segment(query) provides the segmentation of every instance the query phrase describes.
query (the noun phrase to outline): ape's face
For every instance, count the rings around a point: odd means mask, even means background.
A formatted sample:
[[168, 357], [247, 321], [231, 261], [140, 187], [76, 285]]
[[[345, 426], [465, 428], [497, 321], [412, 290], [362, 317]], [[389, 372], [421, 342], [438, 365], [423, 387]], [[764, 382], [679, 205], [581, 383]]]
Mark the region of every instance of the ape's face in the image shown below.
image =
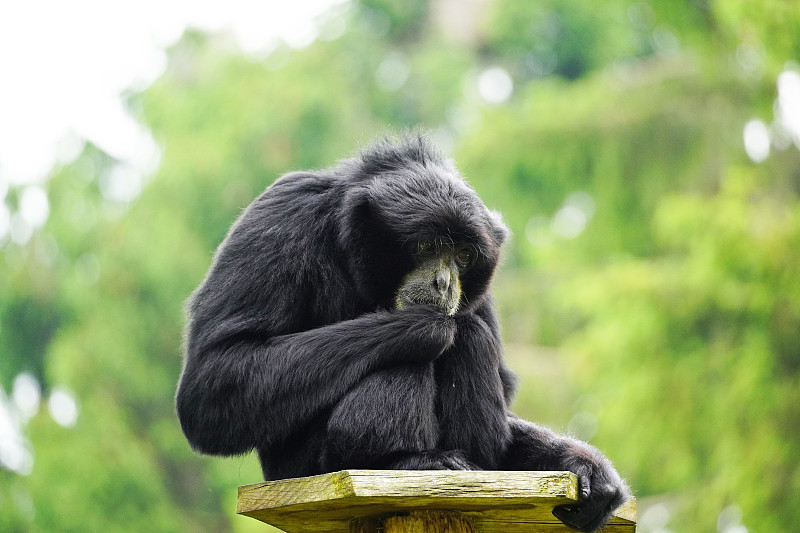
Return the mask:
[[474, 262], [475, 252], [470, 245], [451, 241], [441, 237], [426, 239], [416, 243], [412, 254], [414, 269], [404, 277], [396, 294], [395, 303], [397, 308], [401, 309], [409, 305], [419, 304], [432, 305], [440, 308], [449, 315], [454, 315], [458, 310], [462, 295], [461, 277]]
[[500, 258], [500, 250], [507, 231], [498, 214], [490, 211], [452, 165], [431, 155], [409, 159], [415, 153], [398, 155], [391, 147], [387, 152], [364, 155], [365, 160], [374, 162], [366, 169], [358, 167], [355, 184], [346, 191], [345, 212], [347, 217], [338, 232], [338, 241], [347, 254], [352, 279], [367, 308], [401, 308], [417, 304], [437, 306], [447, 315], [471, 313], [488, 298], [490, 281]]

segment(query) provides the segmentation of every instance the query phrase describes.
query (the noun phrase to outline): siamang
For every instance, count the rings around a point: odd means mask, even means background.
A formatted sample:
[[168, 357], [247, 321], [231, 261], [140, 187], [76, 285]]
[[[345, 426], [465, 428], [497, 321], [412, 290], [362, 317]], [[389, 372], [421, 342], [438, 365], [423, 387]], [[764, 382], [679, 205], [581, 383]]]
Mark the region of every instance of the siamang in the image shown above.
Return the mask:
[[580, 502], [553, 511], [566, 525], [581, 531], [594, 531], [605, 525], [614, 509], [630, 497], [629, 489], [606, 457], [593, 446], [515, 417], [508, 409], [516, 388], [515, 374], [504, 364], [498, 322], [489, 287], [507, 232], [499, 215], [486, 207], [453, 166], [423, 135], [408, 135], [399, 139], [379, 141], [329, 170], [288, 173], [265, 190], [239, 217], [218, 249], [206, 278], [189, 299], [184, 365], [177, 393], [177, 412], [184, 432], [195, 451], [227, 456], [257, 450], [266, 480], [305, 476], [349, 468], [422, 469], [570, 470], [579, 478]]

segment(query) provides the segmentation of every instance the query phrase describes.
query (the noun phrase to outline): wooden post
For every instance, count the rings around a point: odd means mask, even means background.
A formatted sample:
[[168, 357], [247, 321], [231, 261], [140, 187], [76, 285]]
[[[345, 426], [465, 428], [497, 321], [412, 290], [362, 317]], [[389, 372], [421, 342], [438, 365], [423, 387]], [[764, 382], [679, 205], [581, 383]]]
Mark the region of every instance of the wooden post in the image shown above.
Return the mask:
[[[349, 470], [315, 476], [259, 483], [240, 487], [237, 512], [260, 520], [290, 533], [310, 532], [333, 533], [511, 533], [527, 531], [550, 533], [571, 531], [552, 515], [553, 506], [577, 502], [577, 478], [570, 472]], [[615, 511], [614, 517], [603, 531], [609, 533], [635, 533], [636, 511], [635, 500], [631, 500]]]
[[390, 516], [383, 519], [372, 517], [354, 519], [349, 525], [349, 533], [476, 533], [472, 521], [460, 513], [441, 511], [413, 511], [407, 514]]

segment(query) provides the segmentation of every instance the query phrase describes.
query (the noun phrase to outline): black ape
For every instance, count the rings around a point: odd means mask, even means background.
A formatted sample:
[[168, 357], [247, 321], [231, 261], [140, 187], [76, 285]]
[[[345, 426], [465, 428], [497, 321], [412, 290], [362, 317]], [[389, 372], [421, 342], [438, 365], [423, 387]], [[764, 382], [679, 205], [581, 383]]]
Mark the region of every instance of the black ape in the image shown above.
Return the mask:
[[556, 510], [557, 517], [580, 531], [593, 531], [605, 525], [612, 510], [629, 498], [629, 491], [609, 461], [595, 448], [517, 418], [507, 410], [515, 388], [515, 376], [503, 363], [499, 329], [488, 288], [507, 232], [498, 215], [489, 211], [452, 165], [422, 138], [410, 137], [398, 143], [380, 142], [327, 171], [289, 173], [271, 185], [239, 218], [220, 247], [205, 281], [190, 299], [185, 362], [177, 396], [177, 410], [184, 432], [194, 449], [204, 453], [230, 455], [257, 449], [266, 479], [306, 476], [344, 468], [571, 470], [579, 477], [582, 503]]

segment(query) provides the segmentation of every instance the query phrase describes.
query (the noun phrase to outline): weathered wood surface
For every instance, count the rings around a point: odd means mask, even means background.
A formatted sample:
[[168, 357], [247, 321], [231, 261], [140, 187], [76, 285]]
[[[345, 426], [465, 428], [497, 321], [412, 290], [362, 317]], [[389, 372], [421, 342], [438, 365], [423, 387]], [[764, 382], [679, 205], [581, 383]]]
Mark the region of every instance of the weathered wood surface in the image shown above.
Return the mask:
[[[414, 532], [413, 523], [428, 520], [438, 520], [445, 524], [439, 529], [417, 529], [421, 531], [447, 531], [455, 533], [569, 532], [552, 514], [552, 507], [577, 501], [577, 478], [570, 472], [349, 470], [315, 476], [259, 483], [240, 487], [237, 512], [260, 520], [282, 529], [286, 532], [365, 533], [381, 529], [387, 533]], [[604, 533], [631, 533], [635, 531], [636, 509], [632, 500], [618, 509]]]

